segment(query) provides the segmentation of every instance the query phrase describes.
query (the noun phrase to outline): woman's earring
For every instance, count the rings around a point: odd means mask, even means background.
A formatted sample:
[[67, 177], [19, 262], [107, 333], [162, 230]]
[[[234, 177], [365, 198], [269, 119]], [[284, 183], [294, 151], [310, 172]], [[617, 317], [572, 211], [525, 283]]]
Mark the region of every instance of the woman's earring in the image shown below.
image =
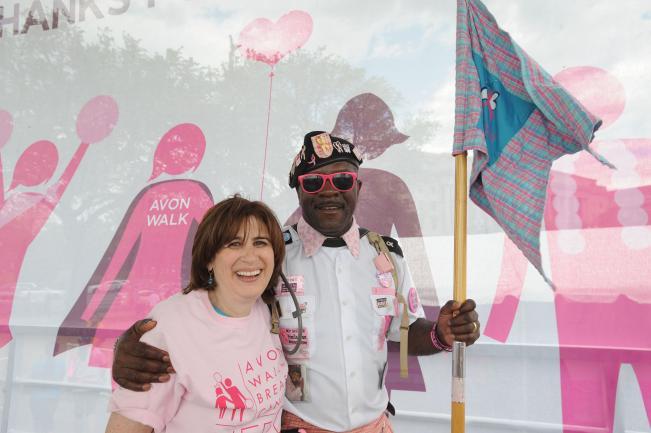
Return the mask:
[[209, 275], [208, 279], [207, 284], [209, 287], [212, 287], [214, 284], [215, 283], [213, 270], [209, 270]]

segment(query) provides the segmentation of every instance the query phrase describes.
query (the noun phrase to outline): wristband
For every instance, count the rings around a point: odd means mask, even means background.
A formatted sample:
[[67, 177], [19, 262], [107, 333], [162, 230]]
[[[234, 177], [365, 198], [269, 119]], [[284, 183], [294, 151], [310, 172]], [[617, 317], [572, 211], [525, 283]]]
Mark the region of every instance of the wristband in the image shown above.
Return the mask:
[[433, 347], [438, 350], [443, 351], [450, 352], [452, 351], [452, 347], [439, 340], [436, 330], [437, 330], [438, 323], [435, 323], [435, 324], [432, 329], [430, 335]]

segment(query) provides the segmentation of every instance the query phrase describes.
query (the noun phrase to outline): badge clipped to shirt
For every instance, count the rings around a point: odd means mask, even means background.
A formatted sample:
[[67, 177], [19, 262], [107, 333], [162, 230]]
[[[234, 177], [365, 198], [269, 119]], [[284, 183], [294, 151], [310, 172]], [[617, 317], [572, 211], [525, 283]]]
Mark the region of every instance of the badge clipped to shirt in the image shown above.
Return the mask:
[[288, 363], [288, 373], [286, 381], [285, 395], [289, 401], [296, 402], [311, 402], [309, 390], [308, 370], [306, 366], [302, 364], [296, 364]]
[[[300, 296], [304, 294], [304, 279], [303, 275], [288, 275], [287, 279], [296, 296]], [[290, 296], [289, 290], [281, 279], [276, 287], [276, 296]]]
[[[296, 307], [291, 296], [279, 296], [278, 300], [280, 308], [281, 319], [295, 319], [294, 312]], [[314, 309], [315, 296], [303, 296], [299, 295], [297, 298], [302, 316], [306, 318], [310, 317], [314, 314], [315, 308]]]
[[[289, 359], [310, 359], [310, 340], [311, 336], [307, 328], [302, 328], [302, 334], [301, 345], [296, 353], [291, 355], [285, 355]], [[279, 337], [282, 344], [285, 349], [289, 349], [293, 348], [298, 340], [298, 329], [294, 328], [281, 328]]]
[[376, 307], [379, 309], [387, 308], [388, 302], [386, 297], [378, 297], [380, 298], [376, 298]]
[[391, 273], [394, 269], [393, 265], [387, 254], [383, 252], [374, 258], [374, 264], [378, 273]]
[[378, 282], [382, 287], [389, 288], [392, 286], [393, 282], [393, 274], [390, 272], [385, 272], [381, 273], [379, 271], [376, 275]]
[[379, 315], [383, 316], [390, 315], [394, 315], [395, 293], [393, 289], [381, 287], [372, 289], [371, 301], [373, 306], [374, 311]]

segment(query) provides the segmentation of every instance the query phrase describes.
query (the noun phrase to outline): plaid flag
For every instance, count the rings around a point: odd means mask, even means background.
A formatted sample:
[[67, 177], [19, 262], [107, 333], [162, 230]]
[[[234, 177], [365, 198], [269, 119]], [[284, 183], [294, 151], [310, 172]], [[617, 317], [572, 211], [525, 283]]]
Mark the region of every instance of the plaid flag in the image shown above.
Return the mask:
[[507, 33], [499, 28], [493, 16], [479, 0], [457, 0], [456, 93], [455, 122], [453, 155], [470, 150], [475, 151], [470, 181], [470, 198], [496, 221], [551, 286], [542, 268], [539, 240], [549, 174], [553, 161], [566, 154], [587, 150], [603, 163], [612, 167], [606, 160], [591, 152], [588, 146], [602, 122], [589, 112], [516, 44]]

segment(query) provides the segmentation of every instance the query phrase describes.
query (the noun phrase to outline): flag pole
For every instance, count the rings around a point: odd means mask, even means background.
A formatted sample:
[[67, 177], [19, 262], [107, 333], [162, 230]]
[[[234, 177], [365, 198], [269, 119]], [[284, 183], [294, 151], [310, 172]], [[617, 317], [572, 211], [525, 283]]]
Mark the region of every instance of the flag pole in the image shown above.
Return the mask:
[[[468, 195], [467, 176], [467, 152], [455, 155], [455, 209], [454, 232], [454, 300], [462, 304], [466, 299], [466, 250], [467, 228], [467, 199]], [[465, 343], [455, 341], [453, 345], [452, 367], [451, 408], [451, 433], [465, 433], [465, 387], [464, 383], [465, 369]]]

